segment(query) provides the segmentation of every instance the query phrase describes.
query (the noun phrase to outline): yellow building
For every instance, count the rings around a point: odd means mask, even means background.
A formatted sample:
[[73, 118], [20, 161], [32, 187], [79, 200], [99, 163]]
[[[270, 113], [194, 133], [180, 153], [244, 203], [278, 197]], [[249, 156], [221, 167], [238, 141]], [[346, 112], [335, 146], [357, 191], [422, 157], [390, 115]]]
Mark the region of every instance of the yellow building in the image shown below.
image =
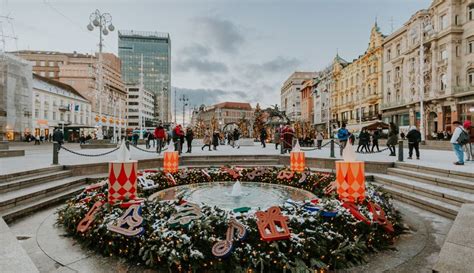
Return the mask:
[[331, 95], [331, 106], [332, 120], [336, 122], [339, 126], [344, 122], [350, 131], [358, 131], [362, 127], [381, 119], [380, 105], [382, 100], [382, 58], [383, 50], [382, 46], [384, 37], [376, 23], [372, 28], [368, 48], [364, 54], [360, 56], [351, 63], [348, 63], [337, 55], [334, 61], [333, 72], [334, 88]]

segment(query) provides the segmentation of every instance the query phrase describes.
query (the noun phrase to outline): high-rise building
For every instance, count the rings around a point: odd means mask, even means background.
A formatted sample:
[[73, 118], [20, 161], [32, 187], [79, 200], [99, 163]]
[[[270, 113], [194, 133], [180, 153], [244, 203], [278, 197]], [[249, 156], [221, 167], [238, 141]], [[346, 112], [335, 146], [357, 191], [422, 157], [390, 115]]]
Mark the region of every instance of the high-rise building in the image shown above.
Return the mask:
[[135, 84], [131, 85], [127, 84], [126, 87], [128, 95], [128, 113], [127, 120], [128, 122], [127, 127], [130, 129], [140, 128], [140, 117], [142, 120], [142, 127], [151, 127], [154, 116], [154, 94], [146, 89], [142, 88], [140, 84], [136, 85]]
[[118, 50], [119, 56], [122, 61], [122, 74], [124, 81], [128, 84], [138, 84], [140, 81], [140, 73], [143, 59], [143, 81], [145, 89], [154, 93], [155, 97], [155, 105], [154, 114], [156, 119], [165, 122], [171, 122], [171, 41], [168, 33], [138, 31], [130, 30], [120, 30], [118, 33]]

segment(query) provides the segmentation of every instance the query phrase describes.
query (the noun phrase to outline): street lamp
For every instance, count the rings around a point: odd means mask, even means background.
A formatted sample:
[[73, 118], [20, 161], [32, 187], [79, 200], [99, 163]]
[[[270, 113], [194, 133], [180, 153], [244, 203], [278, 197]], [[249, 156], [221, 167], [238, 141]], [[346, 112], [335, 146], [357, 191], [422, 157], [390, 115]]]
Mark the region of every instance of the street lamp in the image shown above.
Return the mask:
[[[419, 47], [420, 55], [420, 79], [419, 90], [420, 112], [420, 123], [421, 141], [424, 142], [426, 133], [424, 126], [424, 90], [425, 86], [424, 79], [425, 74], [424, 55], [424, 33], [430, 35], [434, 34], [434, 30], [431, 21], [431, 17], [426, 14], [421, 16], [419, 24], [419, 31], [418, 33], [414, 30], [411, 31], [411, 35], [414, 40], [419, 34], [420, 38], [420, 49]], [[416, 121], [416, 114], [415, 119]]]
[[185, 118], [185, 107], [189, 104], [187, 103], [189, 100], [190, 99], [186, 97], [184, 93], [182, 96], [182, 97], [179, 98], [179, 100], [183, 102], [183, 126], [184, 128]]
[[86, 28], [90, 31], [94, 31], [95, 27], [99, 29], [99, 48], [98, 71], [98, 89], [99, 111], [99, 116], [97, 138], [99, 139], [103, 139], [102, 126], [102, 97], [103, 81], [102, 58], [103, 39], [102, 35], [107, 36], [110, 30], [110, 33], [116, 29], [112, 23], [112, 16], [108, 13], [101, 13], [97, 8], [92, 14], [91, 12], [89, 19], [90, 21]]

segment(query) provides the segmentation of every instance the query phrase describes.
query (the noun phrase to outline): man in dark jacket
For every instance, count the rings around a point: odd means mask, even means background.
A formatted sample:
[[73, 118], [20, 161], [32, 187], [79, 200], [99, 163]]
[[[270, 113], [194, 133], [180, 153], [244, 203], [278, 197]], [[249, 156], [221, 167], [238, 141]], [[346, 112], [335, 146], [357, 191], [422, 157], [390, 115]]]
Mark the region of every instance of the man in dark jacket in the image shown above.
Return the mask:
[[379, 152], [380, 151], [378, 143], [378, 141], [380, 138], [380, 132], [377, 130], [376, 129], [373, 133], [372, 138], [372, 145], [371, 152], [374, 152], [374, 148], [377, 147], [377, 152]]
[[60, 129], [56, 129], [53, 134], [53, 141], [58, 142], [59, 146], [58, 151], [59, 151], [61, 147], [64, 142], [64, 137], [63, 133]]
[[408, 133], [407, 133], [406, 137], [408, 141], [409, 151], [409, 155], [408, 159], [412, 159], [413, 151], [414, 148], [415, 150], [417, 159], [420, 159], [419, 144], [421, 141], [421, 133], [417, 130], [416, 126], [411, 126]]
[[235, 128], [232, 134], [233, 140], [233, 147], [237, 146], [237, 149], [241, 148], [240, 147], [240, 141], [239, 143], [240, 135], [240, 131], [236, 128]]
[[194, 136], [193, 130], [189, 127], [186, 130], [186, 134], [185, 136], [187, 144], [187, 152], [185, 153], [191, 153], [192, 149], [192, 143]]
[[360, 148], [360, 152], [363, 152], [365, 148], [365, 152], [369, 152], [368, 147], [370, 140], [370, 136], [366, 129], [363, 129], [359, 136], [359, 144], [357, 150], [358, 153]]
[[264, 148], [266, 148], [266, 143], [267, 133], [265, 128], [262, 128], [260, 132], [260, 140], [263, 147]]

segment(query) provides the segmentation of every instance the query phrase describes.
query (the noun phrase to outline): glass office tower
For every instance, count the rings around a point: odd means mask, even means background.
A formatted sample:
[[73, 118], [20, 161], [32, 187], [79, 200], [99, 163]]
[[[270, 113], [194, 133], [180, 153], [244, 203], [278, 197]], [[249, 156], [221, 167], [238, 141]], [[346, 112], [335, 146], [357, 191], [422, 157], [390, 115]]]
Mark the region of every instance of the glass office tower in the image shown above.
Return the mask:
[[122, 61], [122, 78], [125, 83], [130, 84], [138, 84], [140, 81], [141, 60], [143, 55], [143, 63], [144, 85], [145, 89], [152, 91], [155, 95], [155, 118], [164, 122], [171, 122], [171, 41], [168, 33], [138, 31], [130, 30], [120, 30], [118, 33], [118, 51], [119, 57]]

